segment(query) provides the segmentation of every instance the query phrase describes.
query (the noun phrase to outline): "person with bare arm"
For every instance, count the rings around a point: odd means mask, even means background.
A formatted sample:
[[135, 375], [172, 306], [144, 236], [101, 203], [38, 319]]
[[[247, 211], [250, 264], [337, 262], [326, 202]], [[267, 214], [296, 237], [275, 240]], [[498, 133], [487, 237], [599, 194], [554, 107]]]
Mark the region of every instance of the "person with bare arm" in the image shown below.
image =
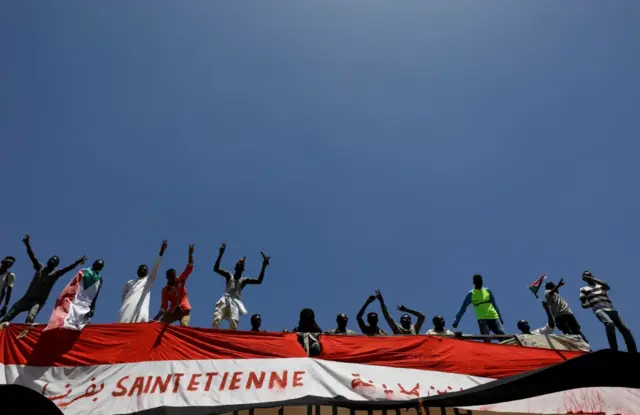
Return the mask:
[[367, 314], [367, 323], [364, 322], [363, 317], [366, 310], [369, 305], [377, 299], [376, 295], [372, 295], [368, 297], [365, 303], [360, 310], [357, 315], [357, 321], [360, 328], [363, 334], [370, 336], [383, 335], [389, 334], [383, 329], [378, 326], [379, 319], [377, 313], [371, 312]]
[[241, 299], [242, 290], [246, 285], [253, 284], [257, 285], [262, 284], [266, 269], [270, 263], [270, 257], [261, 252], [263, 261], [261, 271], [257, 279], [251, 278], [243, 277], [243, 273], [245, 268], [246, 256], [237, 261], [234, 270], [234, 274], [220, 267], [222, 257], [226, 249], [226, 244], [223, 242], [220, 248], [218, 257], [213, 268], [214, 272], [224, 277], [226, 282], [225, 291], [223, 295], [216, 304], [212, 326], [212, 328], [218, 328], [223, 320], [229, 320], [230, 330], [237, 330], [239, 321], [241, 315], [246, 315], [247, 311]]
[[137, 272], [138, 278], [128, 281], [123, 289], [122, 303], [120, 308], [118, 321], [121, 323], [126, 323], [149, 322], [150, 293], [157, 275], [162, 259], [164, 253], [168, 245], [167, 241], [163, 240], [159, 255], [156, 260], [150, 274], [147, 265], [142, 264], [138, 267]]
[[554, 318], [557, 328], [561, 330], [566, 335], [577, 335], [581, 336], [585, 343], [589, 343], [581, 330], [581, 327], [567, 302], [559, 293], [560, 288], [565, 285], [564, 279], [561, 277], [557, 285], [550, 281], [546, 283], [545, 290], [545, 301], [549, 304], [553, 318]]
[[59, 278], [86, 261], [87, 257], [84, 256], [65, 268], [61, 269], [56, 269], [60, 261], [57, 256], [51, 257], [44, 266], [39, 262], [32, 249], [30, 243], [30, 237], [27, 233], [23, 240], [35, 271], [35, 274], [25, 294], [14, 304], [6, 315], [0, 322], [5, 323], [12, 321], [17, 315], [28, 310], [28, 315], [24, 324], [32, 324], [47, 300], [53, 287]]
[[9, 271], [15, 262], [15, 258], [12, 256], [6, 256], [0, 264], [0, 304], [4, 298], [4, 306], [0, 310], [0, 318], [4, 316], [7, 313], [8, 305], [10, 301], [15, 279], [15, 274]]
[[191, 308], [186, 287], [186, 282], [194, 267], [193, 255], [195, 247], [193, 244], [189, 245], [188, 264], [178, 278], [175, 269], [171, 268], [166, 273], [167, 284], [163, 287], [162, 292], [161, 309], [154, 318], [155, 321], [159, 320], [163, 323], [168, 324], [179, 322], [181, 326], [189, 326]]
[[[380, 302], [383, 315], [392, 330], [393, 333], [397, 335], [415, 335], [419, 333], [425, 320], [425, 315], [419, 312], [409, 309], [402, 305], [397, 307], [398, 310], [405, 313], [400, 317], [400, 324], [396, 323], [391, 316], [387, 308], [380, 290], [376, 290], [376, 295]], [[417, 317], [417, 321], [415, 325], [411, 325], [411, 318], [407, 312]]]

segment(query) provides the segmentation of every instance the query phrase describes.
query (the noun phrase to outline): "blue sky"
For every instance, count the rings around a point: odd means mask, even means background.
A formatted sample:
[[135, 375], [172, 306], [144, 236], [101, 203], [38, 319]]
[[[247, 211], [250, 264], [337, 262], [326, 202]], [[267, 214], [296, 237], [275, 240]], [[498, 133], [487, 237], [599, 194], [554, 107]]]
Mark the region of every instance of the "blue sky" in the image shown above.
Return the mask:
[[[84, 254], [105, 259], [104, 285], [94, 322], [114, 322], [124, 282], [134, 277], [139, 263], [153, 263], [163, 237], [170, 243], [152, 299], [152, 314], [157, 311], [165, 269], [185, 266], [188, 243], [196, 243], [196, 268], [188, 284], [193, 311], [192, 325], [208, 327], [225, 281], [211, 271], [221, 241], [229, 243], [223, 266], [231, 268], [239, 256], [248, 255], [248, 274], [258, 274], [261, 248], [273, 257], [263, 285], [248, 287], [243, 295], [250, 313], [260, 312], [267, 330], [293, 329], [301, 308], [312, 306], [323, 329], [333, 328], [336, 313], [347, 312], [355, 329], [355, 315], [368, 295], [380, 287], [390, 305], [402, 304], [452, 320], [476, 272], [482, 273], [502, 309], [508, 332], [524, 317], [535, 327], [544, 323], [543, 310], [525, 287], [543, 273], [568, 280], [563, 292], [596, 349], [607, 345], [604, 329], [591, 313], [579, 308], [580, 273], [586, 268], [612, 284], [611, 298], [638, 337], [637, 264], [640, 231], [637, 158], [640, 153], [638, 134], [640, 3], [628, 2], [401, 2], [331, 0], [319, 2], [3, 2], [0, 8], [0, 141], [0, 173], [4, 179], [2, 255], [17, 255], [15, 301], [25, 290], [33, 274], [20, 238], [29, 231], [36, 254], [43, 260], [57, 253], [65, 264]], [[38, 321], [47, 322], [56, 297], [70, 277], [59, 281]], [[460, 325], [466, 331], [478, 331], [470, 309]]]

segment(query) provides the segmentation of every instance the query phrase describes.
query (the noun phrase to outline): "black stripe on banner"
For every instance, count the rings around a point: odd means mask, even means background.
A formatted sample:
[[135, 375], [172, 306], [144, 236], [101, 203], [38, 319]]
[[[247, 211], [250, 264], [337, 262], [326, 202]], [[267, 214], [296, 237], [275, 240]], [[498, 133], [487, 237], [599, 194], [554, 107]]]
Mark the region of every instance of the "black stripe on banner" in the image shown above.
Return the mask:
[[[213, 415], [227, 413], [250, 408], [272, 408], [282, 406], [309, 406], [313, 405], [336, 406], [349, 409], [351, 415], [356, 411], [395, 409], [397, 415], [401, 415], [400, 409], [412, 409], [411, 414], [417, 409], [417, 414], [421, 413], [420, 407], [429, 408], [444, 408], [440, 415], [445, 415], [445, 408], [451, 408], [491, 404], [522, 399], [579, 388], [596, 387], [613, 387], [640, 388], [640, 377], [620, 375], [620, 368], [640, 368], [640, 354], [604, 350], [568, 360], [553, 366], [490, 382], [464, 391], [433, 397], [403, 401], [351, 401], [340, 396], [333, 398], [309, 396], [293, 400], [245, 405], [199, 407], [162, 407], [137, 412], [138, 415]], [[470, 414], [471, 411], [460, 411], [455, 414]]]

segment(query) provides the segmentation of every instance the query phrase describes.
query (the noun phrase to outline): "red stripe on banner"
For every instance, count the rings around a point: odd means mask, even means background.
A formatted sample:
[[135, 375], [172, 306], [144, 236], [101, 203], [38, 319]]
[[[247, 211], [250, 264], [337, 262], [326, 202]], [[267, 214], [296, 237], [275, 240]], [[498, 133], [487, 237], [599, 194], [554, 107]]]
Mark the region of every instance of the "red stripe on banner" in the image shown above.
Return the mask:
[[437, 371], [470, 375], [497, 379], [553, 365], [584, 354], [584, 352], [551, 350], [509, 345], [489, 344], [435, 336], [403, 336], [387, 337], [377, 336], [373, 337], [357, 336], [332, 336], [324, 335], [321, 340], [323, 348], [322, 359], [343, 362]]
[[81, 331], [62, 329], [56, 329], [43, 332], [44, 325], [35, 326], [23, 339], [15, 339], [27, 327], [23, 325], [10, 325], [0, 331], [0, 363], [35, 366], [87, 366], [150, 361], [279, 358], [307, 357], [295, 334], [275, 333], [234, 332], [219, 330], [170, 326], [165, 326], [159, 323], [136, 323], [132, 324], [120, 324], [90, 325]]

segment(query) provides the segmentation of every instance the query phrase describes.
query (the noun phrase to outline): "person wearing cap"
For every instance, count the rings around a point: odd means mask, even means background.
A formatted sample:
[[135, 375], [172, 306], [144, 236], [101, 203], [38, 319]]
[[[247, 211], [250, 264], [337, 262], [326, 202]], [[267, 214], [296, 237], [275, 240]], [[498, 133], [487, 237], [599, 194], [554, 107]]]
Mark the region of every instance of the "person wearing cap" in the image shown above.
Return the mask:
[[4, 306], [0, 310], [0, 318], [6, 314], [11, 297], [15, 279], [15, 274], [9, 271], [15, 262], [15, 257], [11, 256], [6, 256], [0, 264], [0, 304], [4, 298]]
[[579, 297], [582, 307], [586, 309], [591, 308], [598, 319], [604, 324], [609, 344], [612, 350], [618, 350], [618, 346], [615, 329], [617, 327], [624, 339], [627, 346], [627, 351], [633, 353], [637, 353], [637, 347], [633, 336], [629, 328], [624, 322], [620, 316], [618, 311], [614, 308], [608, 294], [610, 286], [604, 282], [596, 278], [588, 271], [584, 271], [581, 278], [588, 284], [581, 288]]
[[547, 318], [547, 324], [540, 328], [536, 329], [532, 331], [529, 324], [527, 320], [521, 320], [517, 322], [517, 326], [522, 334], [537, 335], [543, 335], [552, 334], [555, 328], [555, 324], [550, 308], [549, 304], [546, 302], [542, 302], [542, 305], [545, 311]]
[[435, 315], [432, 320], [433, 326], [431, 329], [427, 330], [426, 335], [438, 335], [453, 336], [454, 334], [453, 332], [445, 327], [445, 321], [444, 317], [440, 315]]
[[364, 322], [363, 317], [366, 310], [368, 306], [378, 298], [376, 295], [370, 295], [360, 310], [357, 315], [357, 321], [359, 326], [362, 333], [369, 336], [385, 335], [389, 334], [386, 331], [378, 326], [379, 318], [376, 312], [369, 312], [367, 315], [367, 323]]
[[353, 335], [357, 334], [356, 332], [351, 330], [347, 328], [348, 318], [345, 313], [340, 313], [342, 314], [338, 314], [336, 318], [337, 328], [328, 331], [327, 334], [348, 335]]
[[243, 273], [245, 268], [246, 256], [237, 261], [233, 273], [225, 270], [220, 267], [221, 260], [227, 245], [223, 243], [220, 248], [218, 257], [213, 268], [214, 272], [224, 277], [226, 281], [225, 291], [223, 295], [216, 304], [212, 324], [212, 328], [218, 328], [223, 320], [229, 320], [230, 330], [237, 330], [239, 321], [241, 315], [246, 315], [247, 311], [241, 299], [242, 290], [246, 285], [253, 284], [257, 285], [262, 284], [267, 266], [270, 264], [270, 258], [261, 252], [263, 260], [261, 271], [257, 279], [251, 278], [243, 277]]

